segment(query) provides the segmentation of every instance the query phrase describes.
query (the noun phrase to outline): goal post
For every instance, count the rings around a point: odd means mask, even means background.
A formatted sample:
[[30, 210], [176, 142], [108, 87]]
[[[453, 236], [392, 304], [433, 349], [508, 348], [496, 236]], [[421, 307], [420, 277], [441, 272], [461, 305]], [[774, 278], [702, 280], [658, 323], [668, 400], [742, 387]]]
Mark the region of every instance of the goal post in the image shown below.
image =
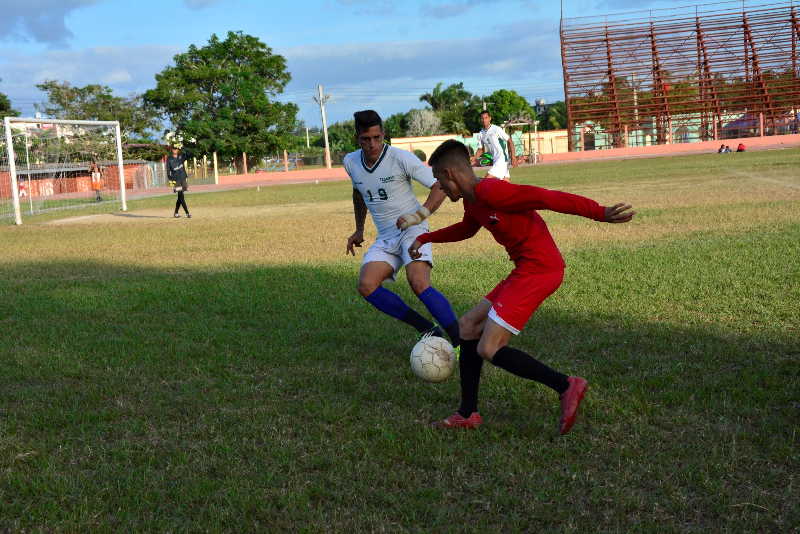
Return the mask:
[[[121, 211], [127, 211], [125, 171], [122, 150], [120, 125], [118, 121], [97, 121], [16, 117], [3, 117], [5, 154], [0, 154], [0, 161], [7, 159], [6, 165], [0, 164], [0, 177], [7, 173], [7, 190], [0, 179], [0, 198], [10, 199], [15, 224], [22, 224], [22, 211], [21, 195], [27, 197], [31, 212], [82, 207], [94, 201], [106, 204], [108, 200], [119, 201]], [[113, 171], [107, 176], [103, 176], [106, 170]], [[90, 199], [91, 192], [96, 194], [95, 199]]]
[[7, 161], [9, 172], [12, 203], [15, 221], [15, 224], [20, 225], [22, 224], [21, 212], [19, 198], [19, 191], [18, 187], [12, 134], [10, 124], [12, 119], [8, 116], [4, 118], [4, 126], [7, 157]]

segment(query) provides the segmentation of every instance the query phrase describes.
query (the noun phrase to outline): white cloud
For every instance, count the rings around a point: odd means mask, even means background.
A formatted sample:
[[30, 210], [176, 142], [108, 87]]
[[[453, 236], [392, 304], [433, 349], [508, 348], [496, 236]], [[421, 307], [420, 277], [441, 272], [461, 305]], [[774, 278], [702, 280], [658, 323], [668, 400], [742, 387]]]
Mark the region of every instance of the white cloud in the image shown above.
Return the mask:
[[43, 95], [34, 85], [49, 79], [68, 82], [73, 85], [81, 86], [93, 83], [99, 83], [110, 86], [121, 97], [134, 92], [141, 92], [155, 86], [154, 75], [173, 62], [172, 58], [180, 50], [170, 46], [138, 46], [134, 47], [101, 47], [78, 50], [52, 50], [37, 54], [23, 54], [13, 49], [0, 49], [0, 70], [3, 74], [0, 90], [11, 98], [15, 108], [27, 113], [33, 111], [33, 103], [43, 101]]
[[414, 79], [448, 78], [462, 76], [474, 76], [481, 73], [490, 74], [515, 70], [526, 78], [541, 70], [560, 70], [560, 50], [555, 22], [549, 26], [538, 21], [539, 32], [532, 36], [528, 25], [522, 24], [493, 29], [480, 36], [452, 40], [358, 43], [333, 46], [325, 45], [307, 45], [279, 51], [287, 58], [288, 68], [292, 74], [294, 87], [313, 86], [319, 83], [348, 85], [407, 77]]
[[109, 85], [122, 84], [128, 83], [134, 79], [129, 72], [125, 69], [115, 69], [104, 76], [102, 82]]
[[517, 58], [508, 58], [506, 59], [498, 60], [483, 64], [482, 67], [486, 72], [495, 74], [500, 73], [511, 72], [519, 68], [521, 61]]
[[[424, 106], [418, 100], [419, 95], [430, 90], [439, 81], [450, 83], [464, 81], [467, 89], [479, 95], [487, 95], [497, 89], [515, 89], [526, 97], [543, 97], [552, 100], [564, 98], [557, 22], [539, 19], [489, 28], [485, 34], [460, 39], [395, 42], [353, 43], [337, 45], [308, 45], [275, 51], [286, 57], [288, 68], [293, 78], [287, 89], [290, 98], [298, 102], [301, 108], [300, 116], [310, 124], [319, 123], [319, 113], [310, 98], [317, 84], [323, 84], [332, 97], [328, 107], [330, 121], [348, 119], [354, 110], [370, 107], [386, 114]], [[538, 32], [531, 32], [531, 27], [536, 27]]]
[[32, 39], [38, 42], [46, 43], [54, 47], [63, 45], [74, 35], [66, 26], [65, 19], [68, 14], [77, 9], [97, 3], [100, 0], [31, 0], [16, 2], [3, 2], [0, 17], [0, 39], [6, 40], [15, 39]]

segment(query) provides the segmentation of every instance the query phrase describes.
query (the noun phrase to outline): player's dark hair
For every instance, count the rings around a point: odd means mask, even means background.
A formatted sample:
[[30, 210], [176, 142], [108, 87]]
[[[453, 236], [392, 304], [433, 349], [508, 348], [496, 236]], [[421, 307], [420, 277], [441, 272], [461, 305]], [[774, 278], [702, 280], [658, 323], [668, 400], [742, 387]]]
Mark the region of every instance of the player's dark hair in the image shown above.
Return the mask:
[[361, 111], [354, 112], [354, 119], [356, 135], [358, 135], [373, 126], [380, 126], [382, 129], [382, 120], [378, 113], [373, 110], [365, 110]]
[[489, 111], [487, 110], [482, 110], [479, 115], [480, 116], [485, 114], [488, 115], [491, 119], [491, 115]]
[[454, 139], [450, 139], [441, 144], [433, 153], [429, 159], [429, 163], [430, 167], [439, 166], [465, 165], [469, 168], [470, 164], [470, 157], [468, 148], [462, 143]]

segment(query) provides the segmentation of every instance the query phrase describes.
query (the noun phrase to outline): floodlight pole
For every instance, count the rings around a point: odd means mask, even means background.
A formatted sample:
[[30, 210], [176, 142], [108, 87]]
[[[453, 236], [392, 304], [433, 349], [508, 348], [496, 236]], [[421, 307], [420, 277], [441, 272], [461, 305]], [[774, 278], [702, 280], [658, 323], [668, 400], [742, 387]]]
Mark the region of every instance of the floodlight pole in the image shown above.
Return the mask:
[[325, 108], [325, 104], [330, 96], [323, 94], [323, 86], [318, 84], [318, 96], [314, 99], [319, 103], [323, 128], [324, 146], [324, 154], [325, 164], [327, 169], [331, 169], [331, 158], [329, 146], [327, 124], [327, 120]]
[[19, 195], [14, 151], [13, 146], [13, 140], [11, 132], [10, 117], [4, 117], [4, 126], [9, 170], [11, 186], [12, 205], [14, 210], [15, 224], [20, 226], [22, 223], [21, 212], [19, 200]]

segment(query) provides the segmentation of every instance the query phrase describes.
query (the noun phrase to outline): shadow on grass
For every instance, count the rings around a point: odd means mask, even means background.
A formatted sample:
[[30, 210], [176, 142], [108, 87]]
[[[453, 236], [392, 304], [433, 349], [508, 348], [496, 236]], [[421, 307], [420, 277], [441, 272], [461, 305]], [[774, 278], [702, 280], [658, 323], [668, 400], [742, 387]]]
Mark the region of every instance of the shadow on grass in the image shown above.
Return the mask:
[[[557, 402], [552, 393], [487, 366], [482, 390], [484, 414], [492, 417], [484, 432], [467, 436], [430, 434], [424, 423], [453, 409], [459, 392], [456, 379], [435, 387], [414, 379], [406, 360], [416, 335], [410, 329], [374, 311], [356, 293], [353, 266], [236, 268], [228, 271], [162, 270], [89, 263], [33, 263], [3, 270], [0, 286], [3, 302], [0, 377], [5, 427], [0, 453], [7, 478], [6, 518], [23, 511], [29, 520], [0, 526], [90, 526], [96, 509], [106, 524], [170, 529], [214, 525], [237, 529], [261, 523], [284, 529], [299, 524], [371, 529], [387, 519], [418, 527], [445, 526], [459, 519], [486, 528], [558, 525], [569, 519], [573, 506], [554, 509], [534, 521], [525, 515], [529, 502], [553, 503], [548, 492], [579, 500], [587, 528], [603, 513], [605, 527], [621, 526], [631, 506], [644, 514], [641, 524], [706, 525], [742, 518], [727, 507], [754, 496], [740, 482], [776, 498], [797, 459], [792, 428], [797, 422], [797, 344], [791, 337], [737, 336], [711, 330], [633, 320], [627, 315], [577, 313], [556, 304], [545, 307], [515, 344], [568, 373], [585, 375], [593, 385], [579, 429], [568, 441], [553, 442]], [[487, 503], [515, 513], [482, 515], [431, 511], [425, 503], [434, 497], [446, 510], [455, 509], [476, 490]], [[569, 468], [588, 470], [615, 487], [587, 495], [583, 481], [572, 489]], [[792, 519], [790, 497], [783, 495], [758, 525], [776, 527]], [[73, 503], [56, 510], [37, 503], [36, 494], [66, 494], [73, 485], [83, 486]], [[453, 282], [438, 285], [462, 312], [479, 297]], [[458, 473], [465, 460], [487, 479], [479, 481]], [[402, 283], [395, 286], [415, 308], [424, 311]], [[650, 497], [661, 500], [662, 517], [651, 510]], [[169, 506], [185, 506], [185, 513], [169, 516]], [[233, 510], [249, 511], [227, 524]], [[103, 494], [109, 484], [118, 489], [113, 497]], [[690, 515], [681, 516], [686, 501], [692, 502]]]
[[[99, 381], [108, 368], [147, 376], [166, 372], [177, 376], [223, 369], [253, 370], [298, 381], [329, 391], [357, 390], [353, 403], [374, 389], [385, 393], [382, 383], [396, 381], [399, 392], [405, 387], [427, 392], [446, 391], [452, 400], [458, 393], [455, 384], [440, 389], [423, 387], [414, 380], [407, 366], [407, 355], [417, 336], [412, 329], [375, 311], [355, 293], [352, 267], [268, 267], [217, 272], [200, 272], [184, 269], [173, 272], [87, 263], [26, 264], [15, 269], [5, 269], [0, 286], [4, 295], [4, 351], [13, 357], [4, 361], [1, 381], [18, 388], [36, 377], [58, 380], [69, 369], [94, 370]], [[686, 404], [706, 403], [711, 411], [719, 397], [745, 404], [766, 403], [785, 416], [796, 412], [794, 395], [783, 377], [797, 376], [796, 361], [800, 348], [789, 332], [784, 337], [745, 336], [656, 322], [637, 322], [623, 315], [579, 313], [547, 304], [512, 343], [564, 372], [587, 376], [595, 389], [602, 388], [669, 409], [686, 409]], [[439, 285], [460, 312], [469, 308], [479, 297], [449, 284]], [[394, 286], [414, 308], [428, 315], [403, 282]], [[489, 368], [491, 376], [505, 375]]]

